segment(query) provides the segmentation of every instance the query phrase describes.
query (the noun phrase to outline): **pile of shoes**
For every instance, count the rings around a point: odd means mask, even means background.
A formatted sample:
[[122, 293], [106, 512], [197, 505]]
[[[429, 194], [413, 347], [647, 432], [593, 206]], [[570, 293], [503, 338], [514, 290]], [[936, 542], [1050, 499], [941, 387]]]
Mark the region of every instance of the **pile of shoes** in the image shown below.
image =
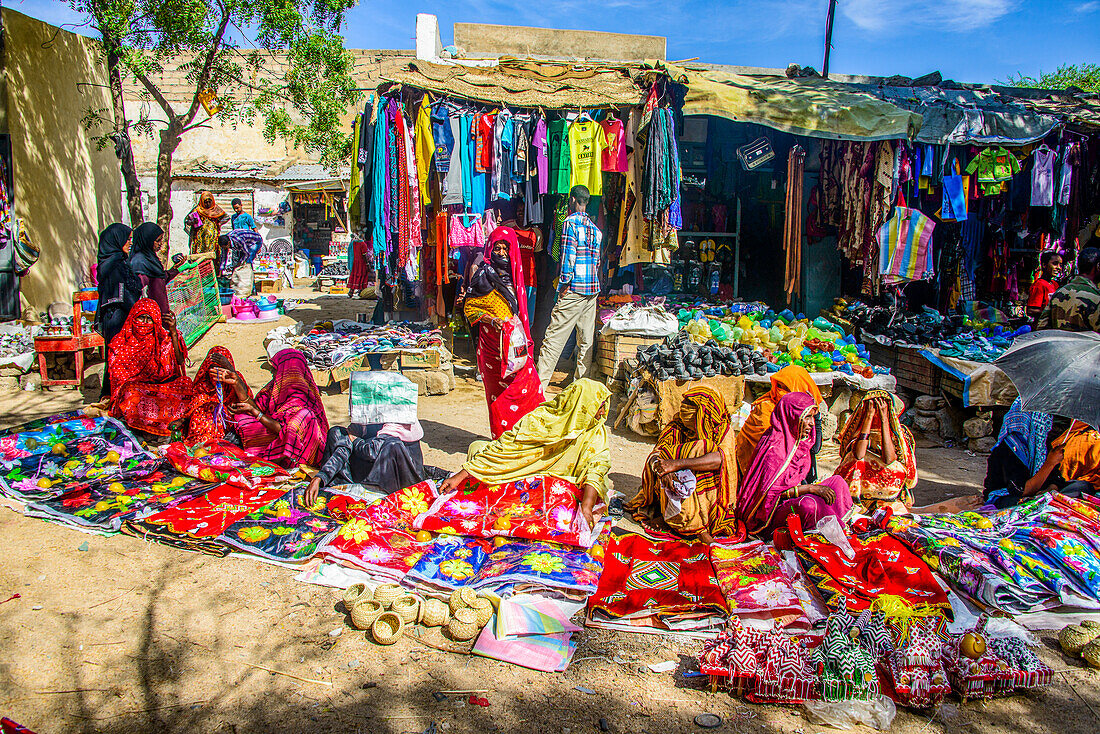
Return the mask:
[[637, 356], [640, 366], [646, 369], [658, 380], [693, 380], [724, 375], [732, 376], [749, 375], [767, 375], [765, 354], [745, 345], [738, 345], [732, 348], [720, 346], [714, 338], [701, 345], [696, 345], [684, 331], [677, 334], [666, 338], [663, 343], [639, 348]]

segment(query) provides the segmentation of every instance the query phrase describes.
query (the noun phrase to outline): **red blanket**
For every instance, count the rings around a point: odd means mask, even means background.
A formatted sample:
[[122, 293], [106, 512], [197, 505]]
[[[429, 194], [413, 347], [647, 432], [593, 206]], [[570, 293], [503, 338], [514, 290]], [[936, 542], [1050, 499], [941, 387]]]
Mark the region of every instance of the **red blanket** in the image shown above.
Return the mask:
[[250, 455], [237, 446], [221, 440], [212, 439], [189, 446], [179, 442], [170, 444], [167, 451], [167, 457], [175, 469], [181, 473], [204, 481], [226, 483], [248, 488], [281, 482], [289, 478], [289, 473], [277, 465]]
[[211, 538], [219, 536], [233, 523], [275, 501], [285, 494], [285, 489], [247, 489], [226, 484], [214, 488], [204, 495], [148, 517], [136, 524], [147, 526], [158, 526], [175, 535], [193, 538]]

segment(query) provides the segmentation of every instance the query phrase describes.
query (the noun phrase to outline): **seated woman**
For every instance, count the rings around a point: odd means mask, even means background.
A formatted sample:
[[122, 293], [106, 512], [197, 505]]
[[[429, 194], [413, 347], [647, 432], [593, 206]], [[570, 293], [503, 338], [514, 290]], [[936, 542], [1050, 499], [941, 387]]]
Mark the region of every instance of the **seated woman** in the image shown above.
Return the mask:
[[[794, 392], [801, 392], [811, 396], [818, 406], [823, 400], [819, 389], [808, 372], [802, 367], [795, 365], [789, 365], [771, 375], [771, 390], [754, 402], [750, 414], [737, 435], [735, 447], [738, 472], [742, 477], [747, 472], [756, 450], [757, 445], [766, 431], [770, 428], [772, 411], [784, 395]], [[816, 465], [811, 459], [811, 478], [816, 478]], [[814, 457], [820, 448], [820, 439], [811, 449]], [[816, 425], [816, 435], [820, 438], [820, 426]]]
[[714, 537], [738, 534], [734, 511], [737, 475], [729, 413], [723, 398], [711, 388], [698, 386], [684, 393], [678, 415], [663, 430], [643, 469], [641, 490], [625, 507], [638, 521], [667, 527], [676, 533], [710, 543]]
[[227, 405], [243, 403], [253, 397], [244, 379], [236, 369], [231, 353], [224, 346], [213, 346], [194, 377], [194, 394], [186, 439], [191, 443], [215, 439], [225, 439], [236, 427], [233, 415], [226, 410]]
[[1022, 400], [1017, 397], [1004, 417], [998, 436], [987, 462], [987, 473], [984, 483], [984, 498], [986, 503], [1002, 509], [1016, 505], [1024, 496], [1025, 485], [1036, 475], [1046, 462], [1048, 454], [1048, 442], [1053, 423], [1052, 416], [1042, 413], [1022, 410]]
[[464, 306], [464, 312], [470, 324], [478, 326], [477, 357], [478, 370], [483, 379], [490, 420], [490, 432], [493, 438], [499, 437], [525, 415], [544, 401], [544, 395], [533, 358], [522, 264], [516, 232], [508, 227], [497, 227], [490, 235], [484, 254], [484, 259], [472, 276]]
[[[1056, 491], [1071, 497], [1079, 497], [1083, 494], [1100, 495], [1100, 432], [1081, 422], [1075, 420], [1068, 430], [1054, 440], [1048, 453], [1045, 445], [1046, 427], [1048, 423], [1041, 418], [1031, 420], [1031, 426], [1024, 426], [1024, 420], [1014, 417], [1008, 440], [1000, 439], [989, 459], [990, 472], [986, 480], [986, 501], [999, 509], [1014, 506], [1024, 499], [1046, 492]], [[1026, 436], [1029, 460], [1041, 464], [1030, 478], [1005, 456], [1002, 443], [1019, 447]], [[1042, 443], [1032, 448], [1031, 442]], [[1014, 457], [1022, 466], [1022, 458]], [[995, 465], [995, 453], [1000, 463]], [[1014, 414], [1010, 411], [1005, 422]], [[1002, 435], [1007, 433], [1002, 424]], [[1032, 431], [1025, 436], [1026, 429]]]
[[329, 430], [319, 472], [312, 478], [303, 500], [307, 506], [312, 505], [321, 488], [331, 486], [337, 479], [350, 483], [356, 483], [380, 490], [389, 494], [427, 479], [420, 442], [425, 434], [418, 420], [413, 423], [353, 424], [348, 427], [334, 426]]
[[170, 312], [162, 315], [156, 301], [143, 297], [135, 303], [117, 335], [112, 339], [108, 348], [108, 374], [111, 386], [110, 415], [122, 419], [132, 428], [159, 436], [169, 436], [188, 414], [193, 393], [193, 382], [184, 374], [187, 352], [183, 339], [177, 330], [175, 316]]
[[750, 533], [769, 540], [776, 529], [784, 527], [788, 514], [795, 513], [801, 518], [803, 529], [813, 529], [824, 518], [832, 514], [842, 521], [852, 508], [852, 499], [845, 481], [841, 477], [833, 476], [819, 483], [805, 484], [811, 464], [811, 448], [815, 441], [814, 415], [818, 408], [812, 397], [804, 392], [792, 392], [780, 399], [771, 415], [771, 427], [762, 437], [748, 471], [741, 481], [737, 502], [737, 515]]
[[913, 502], [912, 488], [918, 480], [913, 436], [907, 427], [900, 425], [899, 416], [904, 407], [900, 399], [882, 390], [873, 390], [866, 393], [847, 422], [839, 438], [841, 462], [836, 474], [847, 482], [853, 498], [867, 515], [882, 506], [891, 506], [896, 513], [907, 511]]
[[254, 398], [241, 396], [248, 387], [239, 376], [224, 376], [223, 384], [233, 387], [238, 402], [229, 405], [237, 432], [244, 448], [251, 454], [292, 470], [302, 464], [317, 466], [320, 462], [329, 426], [318, 389], [302, 352], [285, 345], [273, 345], [268, 349], [269, 359], [275, 370], [274, 378]]
[[455, 490], [471, 476], [487, 484], [502, 484], [537, 475], [555, 476], [583, 488], [579, 509], [590, 529], [595, 527], [594, 509], [598, 499], [606, 503], [610, 489], [608, 474], [610, 467], [609, 431], [605, 423], [610, 404], [610, 392], [601, 384], [589, 379], [579, 379], [550, 400], [532, 410], [509, 430], [492, 442], [474, 442], [470, 447], [467, 460], [460, 471], [443, 482], [439, 489], [440, 494]]

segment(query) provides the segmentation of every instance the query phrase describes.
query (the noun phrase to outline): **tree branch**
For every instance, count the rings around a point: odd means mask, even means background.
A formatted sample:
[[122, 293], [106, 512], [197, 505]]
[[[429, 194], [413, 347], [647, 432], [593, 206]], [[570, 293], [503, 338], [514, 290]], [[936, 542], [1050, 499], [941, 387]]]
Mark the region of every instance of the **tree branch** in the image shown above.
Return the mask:
[[219, 2], [222, 12], [221, 20], [212, 40], [211, 46], [206, 55], [202, 69], [196, 80], [195, 91], [191, 104], [185, 116], [185, 124], [190, 124], [193, 120], [200, 105], [199, 94], [206, 88], [214, 60], [220, 49], [224, 35], [228, 27], [231, 17], [229, 8], [224, 4]]
[[154, 83], [142, 72], [131, 67], [130, 70], [154, 99], [170, 119], [174, 119], [177, 115], [168, 100]]

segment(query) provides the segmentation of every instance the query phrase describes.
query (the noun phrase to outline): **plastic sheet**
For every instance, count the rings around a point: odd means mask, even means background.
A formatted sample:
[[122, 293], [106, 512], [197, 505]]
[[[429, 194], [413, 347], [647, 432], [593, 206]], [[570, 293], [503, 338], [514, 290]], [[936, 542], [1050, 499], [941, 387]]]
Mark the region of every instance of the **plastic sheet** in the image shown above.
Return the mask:
[[869, 700], [848, 700], [833, 702], [818, 700], [807, 702], [805, 706], [809, 722], [816, 724], [823, 724], [840, 729], [850, 729], [854, 726], [866, 725], [881, 731], [888, 729], [896, 716], [896, 708], [894, 702], [883, 694]]

